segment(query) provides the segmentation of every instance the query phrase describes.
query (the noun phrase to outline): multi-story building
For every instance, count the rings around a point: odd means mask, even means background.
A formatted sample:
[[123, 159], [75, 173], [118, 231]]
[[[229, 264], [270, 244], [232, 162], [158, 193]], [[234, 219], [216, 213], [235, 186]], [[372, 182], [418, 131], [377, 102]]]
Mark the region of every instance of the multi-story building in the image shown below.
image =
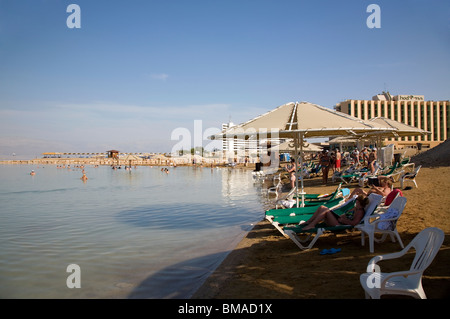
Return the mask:
[[350, 99], [336, 104], [335, 109], [339, 111], [361, 119], [366, 120], [376, 117], [383, 117], [391, 119], [431, 132], [432, 133], [424, 136], [419, 136], [392, 138], [385, 139], [387, 143], [394, 144], [399, 148], [418, 145], [416, 144], [421, 142], [423, 146], [433, 147], [448, 139], [450, 132], [449, 101], [426, 101], [423, 95], [401, 95], [391, 96], [388, 91], [375, 96], [370, 100], [356, 100]]
[[[270, 148], [271, 146], [278, 145], [284, 141], [283, 139], [275, 138], [268, 138], [263, 140], [255, 139], [243, 139], [235, 137], [226, 138], [222, 140], [222, 148], [225, 157], [230, 158], [238, 158], [238, 160], [242, 160], [243, 158], [248, 156], [253, 157], [259, 156], [263, 151], [267, 152], [267, 148]], [[222, 123], [222, 131], [230, 128], [234, 126], [233, 122]]]

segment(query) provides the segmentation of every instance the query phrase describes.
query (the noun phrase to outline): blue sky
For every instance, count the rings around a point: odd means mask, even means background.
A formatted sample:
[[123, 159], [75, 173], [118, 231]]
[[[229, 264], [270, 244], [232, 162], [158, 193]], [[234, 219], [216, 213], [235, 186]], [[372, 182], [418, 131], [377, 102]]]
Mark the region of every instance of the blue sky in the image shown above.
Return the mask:
[[[253, 0], [191, 1], [114, 1], [0, 0], [0, 155], [37, 156], [46, 151], [77, 152], [100, 152], [115, 148], [125, 152], [170, 152], [177, 140], [171, 140], [172, 132], [181, 128], [190, 131], [193, 145], [195, 120], [202, 120], [201, 132], [211, 131], [230, 119], [237, 124], [286, 103], [293, 101], [307, 101], [332, 108], [337, 102], [347, 99], [368, 99], [386, 89], [393, 94], [422, 94], [428, 100], [448, 100], [450, 96], [450, 2], [446, 0], [422, 1], [417, 0], [275, 1]], [[367, 6], [373, 2], [381, 7], [381, 29], [371, 29], [366, 26]], [[70, 3], [78, 4], [81, 9], [81, 28], [69, 29], [65, 23], [70, 14], [65, 11]]]

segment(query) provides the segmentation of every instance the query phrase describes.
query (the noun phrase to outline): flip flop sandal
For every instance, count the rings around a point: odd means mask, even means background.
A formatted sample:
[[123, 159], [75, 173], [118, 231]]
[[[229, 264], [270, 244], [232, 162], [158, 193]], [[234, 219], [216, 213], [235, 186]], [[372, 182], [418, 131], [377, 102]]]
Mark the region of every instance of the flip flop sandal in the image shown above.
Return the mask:
[[328, 254], [333, 254], [337, 253], [341, 251], [341, 248], [330, 248], [332, 249], [328, 250]]
[[341, 248], [332, 248], [330, 249], [323, 249], [319, 254], [321, 255], [334, 254], [341, 251]]

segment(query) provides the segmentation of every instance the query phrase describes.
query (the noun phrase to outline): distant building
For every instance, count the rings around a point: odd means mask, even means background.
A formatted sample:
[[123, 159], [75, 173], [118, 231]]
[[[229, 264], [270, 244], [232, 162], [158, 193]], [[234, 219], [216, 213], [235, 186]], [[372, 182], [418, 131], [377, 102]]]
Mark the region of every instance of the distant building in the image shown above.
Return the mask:
[[111, 150], [107, 151], [107, 157], [109, 158], [118, 159], [119, 157], [119, 151], [115, 150]]
[[350, 99], [336, 104], [335, 109], [339, 111], [361, 119], [366, 120], [376, 117], [383, 117], [388, 118], [431, 132], [431, 134], [424, 136], [419, 136], [395, 138], [389, 138], [385, 141], [390, 144], [394, 144], [399, 148], [413, 146], [421, 142], [424, 146], [433, 147], [445, 141], [449, 136], [450, 132], [449, 101], [426, 101], [424, 95], [399, 95], [393, 96], [388, 92], [382, 92], [382, 94], [375, 95], [371, 100], [356, 100]]
[[[224, 153], [228, 158], [232, 158], [236, 157], [241, 158], [246, 156], [250, 156], [255, 157], [261, 154], [261, 150], [266, 150], [272, 146], [278, 145], [284, 141], [283, 139], [275, 138], [270, 138], [262, 140], [254, 139], [243, 139], [235, 137], [224, 139], [222, 141], [222, 149]], [[222, 131], [223, 131], [232, 127], [235, 126], [232, 122], [222, 123]]]

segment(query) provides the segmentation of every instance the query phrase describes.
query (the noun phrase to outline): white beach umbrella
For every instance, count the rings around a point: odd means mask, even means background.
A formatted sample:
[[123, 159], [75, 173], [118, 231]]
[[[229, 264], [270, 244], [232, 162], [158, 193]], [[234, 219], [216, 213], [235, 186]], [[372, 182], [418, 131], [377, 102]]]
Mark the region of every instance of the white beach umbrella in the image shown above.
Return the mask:
[[[325, 107], [307, 102], [290, 102], [255, 118], [210, 137], [212, 139], [217, 139], [240, 138], [246, 139], [253, 138], [272, 138], [276, 137], [283, 138], [293, 138], [295, 147], [295, 154], [299, 154], [298, 149], [300, 147], [300, 154], [303, 153], [304, 138], [338, 136], [353, 136], [367, 132], [388, 131], [396, 131], [391, 127], [383, 126], [377, 123], [368, 123], [359, 119], [343, 113], [335, 111]], [[304, 190], [303, 179], [301, 180], [302, 207], [304, 204]], [[302, 160], [302, 156], [300, 156], [300, 167], [303, 165]], [[298, 179], [296, 178], [297, 188], [298, 190]]]
[[371, 124], [375, 123], [381, 125], [379, 126], [384, 126], [389, 127], [395, 129], [392, 131], [381, 131], [377, 133], [383, 137], [394, 137], [413, 136], [417, 136], [431, 134], [431, 132], [422, 129], [403, 123], [397, 121], [392, 119], [381, 117], [376, 117], [366, 121]]

